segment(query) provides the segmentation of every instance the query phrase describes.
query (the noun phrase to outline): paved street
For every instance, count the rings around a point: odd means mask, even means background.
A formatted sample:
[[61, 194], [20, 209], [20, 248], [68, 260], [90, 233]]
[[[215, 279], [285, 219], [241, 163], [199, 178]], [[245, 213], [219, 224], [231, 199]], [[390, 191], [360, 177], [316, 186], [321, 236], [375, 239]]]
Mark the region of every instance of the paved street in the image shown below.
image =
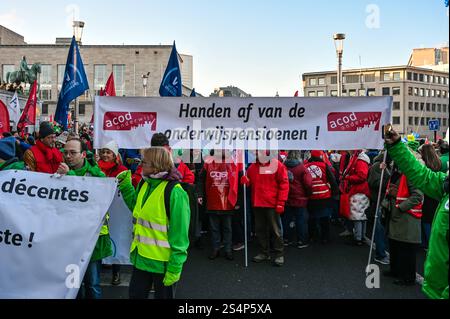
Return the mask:
[[[365, 285], [365, 267], [367, 262], [369, 247], [365, 246], [359, 247], [346, 245], [343, 239], [337, 235], [341, 227], [332, 226], [332, 241], [329, 245], [314, 244], [307, 248], [301, 249], [290, 247], [286, 250], [285, 265], [281, 268], [275, 267], [268, 263], [256, 264], [250, 261], [247, 270], [243, 263], [244, 249], [235, 253], [235, 261], [228, 261], [223, 256], [212, 261], [207, 258], [209, 251], [208, 247], [202, 250], [191, 247], [177, 291], [176, 297], [182, 299], [228, 299], [255, 298], [280, 299], [327, 298], [400, 299], [421, 299], [425, 298], [418, 285], [411, 287], [400, 287], [392, 284], [392, 279], [381, 276], [380, 289], [368, 289]], [[130, 267], [124, 267], [121, 285], [116, 287], [110, 286], [111, 274], [111, 269], [104, 269], [102, 279], [105, 298], [128, 298], [128, 284], [130, 276]], [[420, 250], [417, 259], [419, 267], [419, 273], [423, 274], [424, 251]], [[249, 259], [256, 253], [256, 242], [249, 242]], [[381, 271], [390, 266], [381, 266]]]

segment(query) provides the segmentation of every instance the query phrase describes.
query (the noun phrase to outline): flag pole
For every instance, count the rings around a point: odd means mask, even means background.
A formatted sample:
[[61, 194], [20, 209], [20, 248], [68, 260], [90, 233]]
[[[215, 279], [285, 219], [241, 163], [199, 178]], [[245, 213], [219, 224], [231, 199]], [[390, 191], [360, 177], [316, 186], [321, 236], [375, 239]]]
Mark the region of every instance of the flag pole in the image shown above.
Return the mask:
[[[377, 202], [375, 214], [373, 227], [372, 232], [370, 248], [368, 262], [366, 268], [366, 274], [367, 276], [369, 270], [369, 266], [371, 262], [372, 253], [374, 238], [376, 227], [377, 222], [380, 211], [380, 205], [383, 182], [384, 174], [386, 168], [385, 164], [381, 172], [380, 184], [378, 192]], [[386, 164], [387, 153], [388, 153], [386, 149], [383, 156], [383, 163]]]
[[[247, 191], [245, 183], [243, 186], [244, 188], [244, 239], [244, 253], [245, 257], [244, 264], [247, 269], [248, 266], [248, 248], [247, 227], [247, 197], [246, 195]], [[245, 148], [242, 152], [242, 162], [243, 176], [247, 175], [246, 174], [245, 161]]]

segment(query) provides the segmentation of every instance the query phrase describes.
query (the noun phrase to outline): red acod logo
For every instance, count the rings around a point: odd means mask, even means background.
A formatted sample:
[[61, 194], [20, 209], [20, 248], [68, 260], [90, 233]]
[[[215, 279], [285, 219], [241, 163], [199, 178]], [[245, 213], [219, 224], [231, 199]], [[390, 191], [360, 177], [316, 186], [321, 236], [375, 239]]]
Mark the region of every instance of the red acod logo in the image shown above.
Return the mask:
[[145, 124], [151, 124], [151, 131], [155, 131], [156, 127], [157, 113], [155, 112], [106, 112], [104, 116], [103, 126], [103, 130], [118, 130], [125, 131], [130, 130], [139, 126], [143, 126]]
[[366, 128], [371, 128], [375, 131], [379, 131], [380, 127], [380, 121], [382, 112], [333, 112], [328, 114], [327, 120], [328, 124], [328, 131], [355, 131], [360, 130]]

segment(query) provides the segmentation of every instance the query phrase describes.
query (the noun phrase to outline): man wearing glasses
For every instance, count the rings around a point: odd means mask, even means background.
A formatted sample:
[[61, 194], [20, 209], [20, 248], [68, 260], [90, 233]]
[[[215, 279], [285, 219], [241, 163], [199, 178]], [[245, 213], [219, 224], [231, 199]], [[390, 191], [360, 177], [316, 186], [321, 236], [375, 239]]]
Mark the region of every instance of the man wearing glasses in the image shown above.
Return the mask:
[[[112, 250], [108, 227], [106, 221], [108, 217], [105, 217], [105, 222], [101, 229], [99, 236], [83, 280], [83, 287], [80, 288], [81, 297], [91, 299], [100, 299], [102, 294], [100, 284], [100, 274], [102, 262], [102, 259], [112, 255]], [[61, 163], [57, 172], [62, 175], [79, 176], [106, 177], [97, 164], [86, 159], [87, 148], [86, 144], [78, 138], [70, 139], [65, 145], [64, 150], [64, 159], [65, 163]]]

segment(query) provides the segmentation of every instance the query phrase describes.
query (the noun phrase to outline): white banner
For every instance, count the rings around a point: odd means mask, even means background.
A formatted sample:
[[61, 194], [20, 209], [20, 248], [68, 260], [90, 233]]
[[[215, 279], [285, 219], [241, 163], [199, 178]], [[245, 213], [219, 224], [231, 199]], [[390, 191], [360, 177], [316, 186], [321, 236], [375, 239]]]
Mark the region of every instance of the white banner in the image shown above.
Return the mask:
[[108, 211], [110, 217], [108, 223], [110, 236], [113, 249], [113, 255], [102, 260], [104, 264], [131, 264], [129, 257], [130, 255], [130, 250], [132, 239], [133, 224], [132, 223], [132, 213], [126, 205], [119, 191], [117, 190], [113, 201]]
[[230, 97], [214, 98], [191, 97], [187, 98], [161, 97], [114, 97], [96, 96], [95, 104], [94, 135], [94, 147], [98, 148], [114, 139], [121, 148], [142, 148], [149, 147], [153, 132], [163, 132], [170, 139], [172, 148], [189, 149], [260, 149], [283, 150], [296, 149], [300, 150], [321, 149], [351, 150], [364, 148], [375, 149], [383, 149], [382, 126], [390, 122], [392, 97], [371, 97], [271, 98], [234, 98]]
[[113, 199], [116, 188], [115, 179], [103, 178], [66, 176], [58, 178], [48, 174], [12, 170], [0, 172], [0, 298], [75, 298], [97, 240], [105, 214]]

